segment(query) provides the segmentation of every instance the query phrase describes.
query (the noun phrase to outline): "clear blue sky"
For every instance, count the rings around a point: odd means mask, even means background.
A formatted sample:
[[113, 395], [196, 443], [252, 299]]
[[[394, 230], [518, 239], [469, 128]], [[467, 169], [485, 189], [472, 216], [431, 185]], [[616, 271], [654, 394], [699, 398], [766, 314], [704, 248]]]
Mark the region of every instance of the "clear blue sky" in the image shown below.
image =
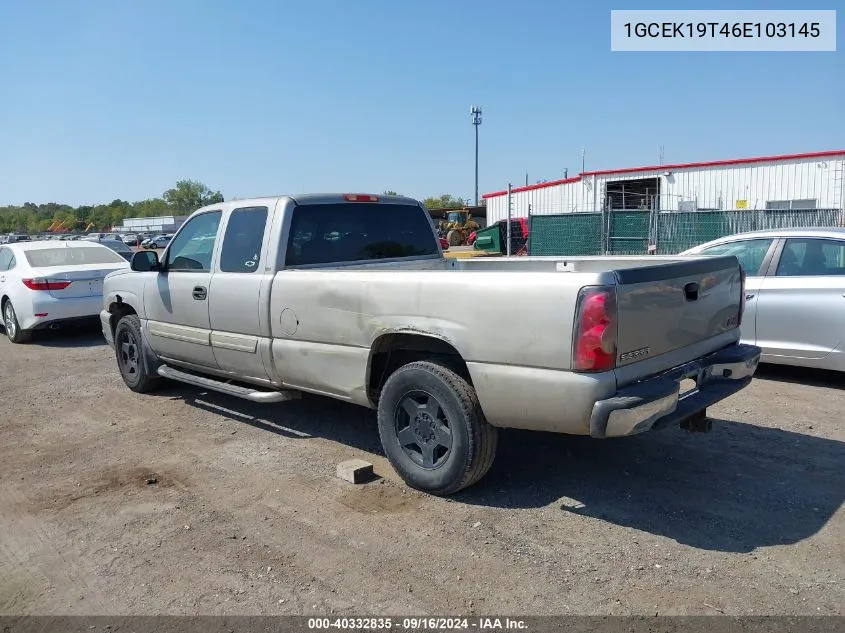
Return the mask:
[[[482, 104], [480, 193], [531, 180], [552, 179], [580, 171], [580, 147], [587, 147], [587, 170], [656, 163], [661, 143], [668, 162], [845, 148], [845, 12], [840, 5], [838, 53], [611, 53], [609, 36], [610, 8], [677, 8], [677, 2], [624, 3], [543, 1], [397, 0], [105, 0], [0, 2], [0, 204], [57, 201], [75, 205], [158, 196], [180, 178], [198, 179], [230, 198], [300, 191], [396, 191], [419, 197], [447, 192], [467, 198], [473, 196], [473, 132], [468, 111], [471, 104]], [[803, 8], [804, 2], [708, 2], [702, 8]], [[837, 8], [838, 1], [813, 2], [813, 9]]]

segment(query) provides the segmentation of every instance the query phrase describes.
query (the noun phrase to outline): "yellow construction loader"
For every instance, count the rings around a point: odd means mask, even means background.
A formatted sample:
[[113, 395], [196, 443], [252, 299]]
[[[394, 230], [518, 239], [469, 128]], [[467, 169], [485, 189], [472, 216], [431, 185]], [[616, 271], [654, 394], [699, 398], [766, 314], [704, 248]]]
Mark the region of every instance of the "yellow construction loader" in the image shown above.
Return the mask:
[[449, 211], [445, 220], [440, 222], [441, 233], [445, 236], [450, 246], [458, 246], [466, 244], [469, 236], [471, 232], [477, 230], [480, 226], [472, 217], [469, 211], [463, 210]]

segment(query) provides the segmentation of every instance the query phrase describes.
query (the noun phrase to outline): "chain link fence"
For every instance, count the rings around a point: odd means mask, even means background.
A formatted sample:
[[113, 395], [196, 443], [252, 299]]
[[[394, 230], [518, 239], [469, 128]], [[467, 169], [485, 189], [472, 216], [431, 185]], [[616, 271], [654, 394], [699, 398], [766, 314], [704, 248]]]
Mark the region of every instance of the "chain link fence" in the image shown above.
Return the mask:
[[784, 228], [845, 226], [845, 214], [839, 209], [697, 211], [685, 212], [673, 212], [636, 209], [615, 209], [597, 213], [576, 213], [549, 215], [531, 215], [530, 220], [530, 238], [528, 242], [528, 254], [537, 256], [623, 254], [675, 254], [702, 243], [725, 236], [749, 231]]

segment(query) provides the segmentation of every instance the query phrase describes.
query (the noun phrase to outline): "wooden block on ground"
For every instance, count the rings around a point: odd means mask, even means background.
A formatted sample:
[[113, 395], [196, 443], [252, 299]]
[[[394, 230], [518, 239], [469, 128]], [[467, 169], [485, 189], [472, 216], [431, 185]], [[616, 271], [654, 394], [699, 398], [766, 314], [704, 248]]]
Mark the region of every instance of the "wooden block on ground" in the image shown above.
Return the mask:
[[374, 474], [372, 464], [360, 459], [351, 459], [338, 464], [336, 472], [337, 477], [354, 484], [363, 483], [373, 478]]

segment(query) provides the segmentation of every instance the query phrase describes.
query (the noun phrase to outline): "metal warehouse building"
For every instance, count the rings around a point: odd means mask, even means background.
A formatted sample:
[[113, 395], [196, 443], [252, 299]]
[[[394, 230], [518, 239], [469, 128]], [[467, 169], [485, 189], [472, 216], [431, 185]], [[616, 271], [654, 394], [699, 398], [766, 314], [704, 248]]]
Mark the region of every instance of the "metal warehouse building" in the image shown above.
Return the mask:
[[174, 233], [184, 223], [188, 216], [158, 216], [156, 217], [128, 218], [124, 219], [122, 225], [115, 228], [119, 232], [172, 233]]
[[[604, 210], [643, 209], [663, 211], [771, 210], [832, 209], [845, 210], [845, 149], [797, 154], [627, 168], [584, 172], [571, 178], [512, 188], [511, 193], [511, 217], [575, 213], [596, 213]], [[483, 195], [486, 201], [488, 224], [508, 218], [508, 200], [507, 189]]]

